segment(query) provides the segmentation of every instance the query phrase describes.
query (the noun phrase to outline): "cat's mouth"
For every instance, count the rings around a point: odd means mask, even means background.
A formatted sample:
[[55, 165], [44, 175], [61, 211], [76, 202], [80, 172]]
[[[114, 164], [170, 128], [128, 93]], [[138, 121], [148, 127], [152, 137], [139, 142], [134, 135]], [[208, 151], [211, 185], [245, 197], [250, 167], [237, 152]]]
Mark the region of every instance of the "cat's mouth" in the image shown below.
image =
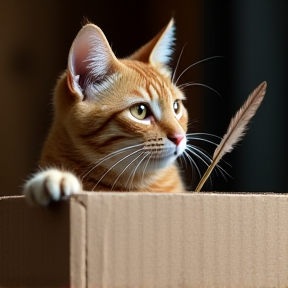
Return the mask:
[[151, 159], [157, 160], [159, 161], [164, 160], [162, 161], [174, 160], [181, 155], [184, 151], [186, 147], [186, 137], [177, 145], [171, 143], [171, 141], [160, 138], [156, 140], [160, 140], [158, 141], [148, 141], [145, 146], [144, 149], [145, 150], [151, 155]]

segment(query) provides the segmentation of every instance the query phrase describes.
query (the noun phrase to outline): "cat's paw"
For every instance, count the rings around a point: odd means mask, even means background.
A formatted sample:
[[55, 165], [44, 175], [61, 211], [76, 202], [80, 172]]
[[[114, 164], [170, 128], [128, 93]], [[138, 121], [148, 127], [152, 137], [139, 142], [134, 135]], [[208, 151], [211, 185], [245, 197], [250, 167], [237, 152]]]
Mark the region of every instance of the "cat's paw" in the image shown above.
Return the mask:
[[66, 172], [55, 169], [44, 170], [36, 174], [29, 180], [25, 184], [23, 193], [26, 197], [27, 201], [33, 204], [48, 205], [52, 201], [58, 201], [66, 198], [81, 191], [81, 184], [76, 176], [70, 172]]

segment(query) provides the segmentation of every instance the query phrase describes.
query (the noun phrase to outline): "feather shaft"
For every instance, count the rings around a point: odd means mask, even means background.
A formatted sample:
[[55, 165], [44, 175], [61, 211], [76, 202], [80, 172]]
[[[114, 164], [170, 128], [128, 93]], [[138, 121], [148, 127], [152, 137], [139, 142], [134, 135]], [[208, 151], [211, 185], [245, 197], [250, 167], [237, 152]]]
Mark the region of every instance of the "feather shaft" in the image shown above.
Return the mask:
[[208, 178], [215, 167], [224, 155], [232, 151], [235, 144], [243, 138], [247, 129], [247, 125], [256, 112], [262, 101], [266, 92], [267, 83], [263, 82], [251, 93], [246, 101], [233, 118], [232, 118], [226, 133], [217, 148], [216, 148], [210, 165], [201, 179], [194, 192], [200, 192], [200, 191]]

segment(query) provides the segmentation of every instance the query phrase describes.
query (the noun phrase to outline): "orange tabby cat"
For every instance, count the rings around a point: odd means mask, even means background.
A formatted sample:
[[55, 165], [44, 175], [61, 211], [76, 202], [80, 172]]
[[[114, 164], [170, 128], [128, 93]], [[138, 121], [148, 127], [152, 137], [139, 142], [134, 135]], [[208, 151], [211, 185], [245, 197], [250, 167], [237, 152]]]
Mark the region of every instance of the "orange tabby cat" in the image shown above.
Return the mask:
[[67, 71], [61, 76], [55, 89], [54, 102], [55, 113], [53, 123], [42, 152], [40, 163], [43, 170], [34, 175], [24, 186], [24, 193], [29, 201], [46, 205], [52, 200], [58, 200], [83, 190], [104, 191], [184, 192], [184, 188], [175, 161], [186, 149], [187, 112], [182, 103], [185, 95], [171, 82], [171, 72], [167, 65], [170, 59], [174, 37], [174, 24], [173, 20], [154, 38], [130, 57], [125, 59], [116, 59], [102, 31], [94, 24], [87, 24], [81, 29], [73, 43], [69, 54]]

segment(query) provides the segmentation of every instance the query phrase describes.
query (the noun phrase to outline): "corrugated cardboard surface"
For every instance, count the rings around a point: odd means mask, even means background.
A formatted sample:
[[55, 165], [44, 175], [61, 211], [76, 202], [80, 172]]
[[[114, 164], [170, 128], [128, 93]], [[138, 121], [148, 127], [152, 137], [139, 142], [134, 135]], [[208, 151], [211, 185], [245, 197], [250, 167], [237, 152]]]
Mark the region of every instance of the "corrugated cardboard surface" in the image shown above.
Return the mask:
[[29, 208], [22, 198], [4, 198], [0, 202], [0, 286], [17, 287], [61, 287], [65, 286], [82, 287], [158, 287], [288, 287], [288, 199], [287, 195], [213, 194], [165, 194], [119, 193], [83, 193], [66, 202], [47, 208]]

